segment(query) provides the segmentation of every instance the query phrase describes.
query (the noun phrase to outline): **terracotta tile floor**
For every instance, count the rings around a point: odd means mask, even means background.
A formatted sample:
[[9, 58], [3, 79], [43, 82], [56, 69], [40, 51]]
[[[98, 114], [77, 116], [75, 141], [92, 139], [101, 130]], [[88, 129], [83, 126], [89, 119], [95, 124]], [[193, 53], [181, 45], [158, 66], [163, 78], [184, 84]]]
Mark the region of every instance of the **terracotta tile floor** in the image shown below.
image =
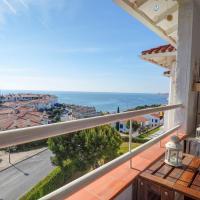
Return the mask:
[[[166, 142], [168, 142], [171, 135], [163, 139], [162, 141], [155, 144], [148, 149], [142, 152], [136, 156], [132, 158], [132, 170], [130, 167], [130, 163], [128, 160], [127, 162], [112, 170], [106, 174], [77, 192], [71, 196], [66, 199], [69, 200], [81, 200], [79, 199], [88, 200], [106, 200], [114, 198], [117, 195], [127, 187], [133, 180], [137, 178], [137, 176], [151, 164], [156, 161], [159, 157], [163, 155], [165, 151], [164, 147]], [[180, 138], [184, 138], [186, 136], [184, 133], [180, 133], [178, 135]], [[172, 133], [175, 134], [177, 133]]]

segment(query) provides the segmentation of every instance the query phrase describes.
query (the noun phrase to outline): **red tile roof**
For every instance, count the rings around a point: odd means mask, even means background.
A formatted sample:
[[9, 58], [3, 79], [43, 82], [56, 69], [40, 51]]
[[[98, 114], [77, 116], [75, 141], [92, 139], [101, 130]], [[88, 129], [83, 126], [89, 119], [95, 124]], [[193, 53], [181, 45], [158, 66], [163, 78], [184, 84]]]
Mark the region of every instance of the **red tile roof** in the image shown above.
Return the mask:
[[143, 123], [148, 121], [148, 119], [142, 116], [137, 116], [139, 117], [135, 117], [130, 120], [140, 123], [143, 122]]
[[18, 128], [23, 128], [29, 126], [35, 126], [42, 125], [42, 121], [45, 119], [48, 119], [48, 116], [44, 114], [33, 109], [27, 108], [28, 109], [23, 108], [22, 110], [21, 107], [18, 111], [20, 112], [18, 113], [4, 113], [2, 109], [2, 115], [0, 111], [0, 129], [6, 130]]
[[160, 113], [154, 113], [150, 115], [154, 117], [156, 118], [160, 118]]
[[13, 113], [15, 111], [11, 108], [2, 108], [4, 109], [0, 109], [0, 115], [9, 114], [9, 113]]
[[154, 48], [148, 50], [142, 51], [142, 55], [155, 54], [159, 53], [172, 52], [176, 51], [176, 48], [174, 47], [170, 44], [166, 45], [164, 45]]

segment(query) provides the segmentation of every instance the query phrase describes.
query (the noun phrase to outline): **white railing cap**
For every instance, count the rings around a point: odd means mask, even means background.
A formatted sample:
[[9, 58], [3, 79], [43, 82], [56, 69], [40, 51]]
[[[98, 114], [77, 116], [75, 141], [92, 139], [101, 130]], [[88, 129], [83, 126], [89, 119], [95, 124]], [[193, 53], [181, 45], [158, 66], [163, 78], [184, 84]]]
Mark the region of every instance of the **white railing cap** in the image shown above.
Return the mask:
[[56, 136], [74, 132], [103, 125], [122, 120], [127, 120], [133, 118], [133, 117], [158, 112], [170, 110], [178, 108], [182, 106], [182, 104], [175, 104], [177, 105], [172, 105], [162, 106], [158, 107], [132, 111], [106, 115], [102, 116], [95, 117], [83, 119], [69, 121], [52, 124], [37, 126], [18, 129], [4, 131], [0, 132], [0, 148], [3, 148], [30, 142], [48, 138]]

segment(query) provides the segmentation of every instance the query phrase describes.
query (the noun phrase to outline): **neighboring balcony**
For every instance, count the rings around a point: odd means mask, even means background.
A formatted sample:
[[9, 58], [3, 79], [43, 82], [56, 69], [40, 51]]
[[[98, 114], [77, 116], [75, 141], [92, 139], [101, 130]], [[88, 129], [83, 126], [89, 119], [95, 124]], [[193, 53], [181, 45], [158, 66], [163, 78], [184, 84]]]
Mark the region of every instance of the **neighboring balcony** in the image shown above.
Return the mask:
[[[40, 199], [68, 199], [72, 200], [79, 199], [133, 199], [137, 192], [136, 183], [140, 174], [163, 155], [165, 151], [165, 144], [169, 139], [170, 135], [174, 134], [178, 135], [180, 139], [184, 139], [186, 135], [180, 129], [181, 125], [177, 124], [176, 126], [166, 131], [161, 135], [138, 147], [131, 151], [131, 139], [132, 141], [131, 129], [129, 135], [129, 152], [107, 163], [100, 167], [77, 179], [57, 190]], [[109, 124], [122, 120], [128, 120], [134, 117], [152, 113], [177, 109], [184, 109], [180, 103], [176, 105], [171, 105], [134, 111], [119, 113], [84, 119], [58, 123], [56, 124], [44, 125], [36, 127], [32, 127], [0, 132], [0, 148], [3, 148], [25, 143], [74, 132], [77, 131], [95, 127], [102, 125]]]

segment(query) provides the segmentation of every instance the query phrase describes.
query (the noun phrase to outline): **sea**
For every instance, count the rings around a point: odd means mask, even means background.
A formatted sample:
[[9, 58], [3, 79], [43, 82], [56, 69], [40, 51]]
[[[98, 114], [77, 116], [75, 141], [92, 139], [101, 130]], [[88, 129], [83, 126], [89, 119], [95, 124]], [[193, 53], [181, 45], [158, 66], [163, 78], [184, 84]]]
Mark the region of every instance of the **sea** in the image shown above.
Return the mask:
[[124, 111], [128, 109], [134, 108], [134, 107], [143, 105], [162, 104], [167, 104], [168, 98], [168, 94], [164, 94], [160, 93], [156, 94], [142, 93], [123, 93], [101, 92], [81, 92], [53, 91], [39, 91], [33, 90], [35, 91], [29, 90], [0, 90], [0, 94], [26, 93], [43, 94], [48, 94], [55, 95], [57, 96], [60, 103], [73, 104], [85, 106], [91, 106], [95, 107], [97, 111], [110, 112], [116, 112], [119, 105], [120, 111]]

